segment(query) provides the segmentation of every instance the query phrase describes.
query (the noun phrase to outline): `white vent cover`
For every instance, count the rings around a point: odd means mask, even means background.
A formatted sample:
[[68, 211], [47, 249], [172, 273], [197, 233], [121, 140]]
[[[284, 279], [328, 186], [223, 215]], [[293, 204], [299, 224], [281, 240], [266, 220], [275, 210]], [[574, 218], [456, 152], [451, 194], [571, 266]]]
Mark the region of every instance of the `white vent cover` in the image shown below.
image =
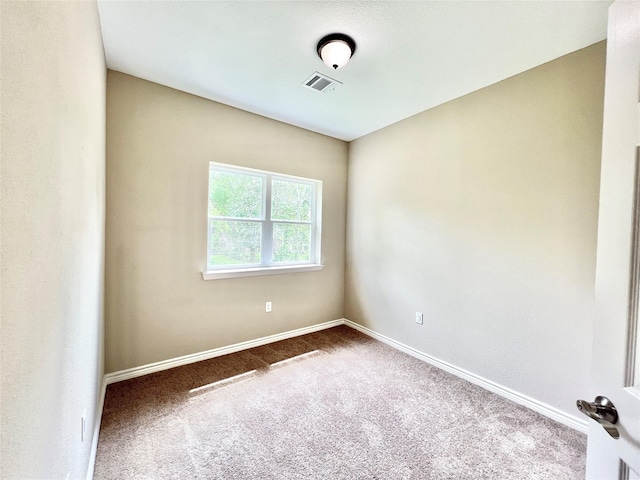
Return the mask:
[[316, 71], [303, 83], [304, 86], [313, 90], [326, 93], [334, 90], [338, 86], [343, 84], [338, 81], [320, 73]]

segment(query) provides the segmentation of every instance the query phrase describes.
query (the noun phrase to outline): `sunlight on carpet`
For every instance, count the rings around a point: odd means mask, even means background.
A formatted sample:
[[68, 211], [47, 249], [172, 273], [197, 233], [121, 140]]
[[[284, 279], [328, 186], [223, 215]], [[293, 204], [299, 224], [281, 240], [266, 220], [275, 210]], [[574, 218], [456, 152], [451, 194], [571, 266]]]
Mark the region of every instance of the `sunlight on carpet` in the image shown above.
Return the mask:
[[107, 390], [95, 469], [95, 479], [219, 479], [242, 480], [265, 479], [435, 479], [574, 480], [584, 478], [586, 436], [532, 411], [398, 351], [345, 326], [342, 326], [110, 385]]

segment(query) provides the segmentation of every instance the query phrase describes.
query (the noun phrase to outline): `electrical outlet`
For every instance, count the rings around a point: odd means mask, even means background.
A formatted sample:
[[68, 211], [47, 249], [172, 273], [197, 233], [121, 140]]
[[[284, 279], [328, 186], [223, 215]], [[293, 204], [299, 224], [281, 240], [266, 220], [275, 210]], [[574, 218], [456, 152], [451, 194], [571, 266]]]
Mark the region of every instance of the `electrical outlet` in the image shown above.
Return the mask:
[[416, 311], [415, 318], [416, 323], [422, 325], [423, 323], [423, 313], [419, 312], [417, 312]]
[[81, 419], [81, 442], [84, 442], [86, 435], [86, 409], [83, 412]]
[[266, 302], [266, 306], [265, 311], [268, 313], [272, 311], [272, 302], [268, 301], [270, 302]]

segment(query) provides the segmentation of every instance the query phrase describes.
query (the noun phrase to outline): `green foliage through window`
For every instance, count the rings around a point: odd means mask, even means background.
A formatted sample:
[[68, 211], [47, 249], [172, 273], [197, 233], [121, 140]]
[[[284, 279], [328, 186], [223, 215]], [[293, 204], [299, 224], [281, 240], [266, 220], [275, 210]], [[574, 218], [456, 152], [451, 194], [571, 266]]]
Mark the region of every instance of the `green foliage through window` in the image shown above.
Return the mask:
[[[320, 260], [315, 258], [316, 244], [316, 198], [321, 184], [317, 181], [280, 176], [272, 173], [238, 168], [226, 165], [212, 163], [210, 168], [209, 185], [208, 270], [244, 266], [264, 266], [292, 263], [297, 264], [312, 263]], [[265, 218], [265, 212], [270, 212], [269, 218]]]
[[273, 225], [273, 262], [308, 262], [310, 259], [310, 243], [311, 225], [278, 223]]
[[259, 176], [214, 171], [210, 173], [209, 188], [209, 215], [214, 216], [253, 219], [261, 219], [263, 203], [263, 178]]
[[272, 189], [272, 211], [271, 216], [273, 220], [302, 221], [307, 222], [311, 220], [312, 194], [312, 185], [289, 181], [273, 180]]
[[230, 221], [210, 220], [209, 225], [209, 239], [210, 265], [217, 265], [259, 264], [261, 261], [261, 224], [257, 222], [248, 222]]

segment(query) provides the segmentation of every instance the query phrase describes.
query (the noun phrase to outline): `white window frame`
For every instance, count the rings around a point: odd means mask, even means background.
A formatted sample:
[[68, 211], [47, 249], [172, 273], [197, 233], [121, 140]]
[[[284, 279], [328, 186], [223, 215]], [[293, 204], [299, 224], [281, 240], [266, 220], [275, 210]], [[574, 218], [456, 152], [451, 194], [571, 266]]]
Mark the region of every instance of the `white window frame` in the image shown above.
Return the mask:
[[[210, 162], [207, 180], [209, 185], [212, 171], [216, 171], [237, 174], [245, 174], [261, 177], [263, 184], [263, 198], [262, 219], [236, 219], [229, 217], [220, 217], [210, 216], [208, 207], [209, 195], [207, 195], [207, 255], [203, 280], [210, 280], [239, 277], [317, 271], [325, 267], [321, 263], [321, 230], [322, 208], [322, 181], [267, 171], [214, 162]], [[261, 242], [261, 264], [228, 265], [217, 267], [209, 265], [210, 255], [210, 243], [209, 234], [211, 220], [235, 220], [252, 223], [260, 223], [262, 227]], [[271, 217], [271, 196], [272, 184], [274, 180], [280, 180], [310, 185], [315, 193], [312, 197], [312, 207], [310, 222], [274, 220]], [[273, 262], [273, 224], [303, 224], [311, 226], [310, 260], [298, 262]]]

